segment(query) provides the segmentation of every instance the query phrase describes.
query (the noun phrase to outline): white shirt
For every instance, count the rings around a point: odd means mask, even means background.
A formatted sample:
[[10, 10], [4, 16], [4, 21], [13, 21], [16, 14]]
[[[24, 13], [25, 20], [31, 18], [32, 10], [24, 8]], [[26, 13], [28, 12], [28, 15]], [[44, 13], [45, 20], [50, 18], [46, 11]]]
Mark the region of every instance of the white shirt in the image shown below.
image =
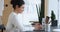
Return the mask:
[[8, 22], [6, 28], [7, 32], [13, 32], [17, 29], [20, 31], [32, 31], [34, 29], [31, 25], [30, 23], [29, 25], [28, 19], [29, 18], [27, 18], [22, 14], [17, 14], [13, 12], [9, 15], [9, 17]]
[[[23, 30], [20, 28], [22, 28], [18, 21], [18, 14], [17, 14], [13, 12], [9, 15], [8, 22], [6, 28], [7, 32], [11, 32], [14, 31], [15, 28], [19, 28], [19, 30]], [[20, 19], [20, 21], [21, 21], [21, 20]]]

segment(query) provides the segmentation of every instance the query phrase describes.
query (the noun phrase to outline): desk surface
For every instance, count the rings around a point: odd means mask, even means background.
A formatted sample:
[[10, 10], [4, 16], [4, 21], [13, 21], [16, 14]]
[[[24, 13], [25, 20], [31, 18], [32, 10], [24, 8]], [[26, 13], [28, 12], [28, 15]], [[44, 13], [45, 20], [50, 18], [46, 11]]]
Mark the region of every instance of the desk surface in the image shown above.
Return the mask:
[[60, 32], [60, 31], [26, 31], [29, 32]]

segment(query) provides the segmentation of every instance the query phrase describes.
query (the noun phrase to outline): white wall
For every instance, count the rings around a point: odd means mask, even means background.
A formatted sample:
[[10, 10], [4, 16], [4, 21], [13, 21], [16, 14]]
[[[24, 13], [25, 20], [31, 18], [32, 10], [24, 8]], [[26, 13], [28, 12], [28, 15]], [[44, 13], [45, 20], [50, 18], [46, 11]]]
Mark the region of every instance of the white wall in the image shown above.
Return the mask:
[[0, 15], [1, 17], [4, 9], [4, 0], [0, 0]]
[[0, 24], [2, 24], [2, 20], [1, 17], [3, 13], [4, 7], [4, 0], [0, 0]]
[[60, 0], [59, 1], [59, 8], [58, 6], [59, 10], [58, 12], [59, 14], [58, 22], [59, 20], [58, 24], [59, 23], [58, 25], [60, 25]]
[[51, 17], [51, 10], [53, 10], [56, 16], [57, 21], [58, 19], [58, 4], [57, 0], [49, 0], [48, 3], [49, 1], [48, 6], [48, 12], [47, 12], [49, 17], [50, 15]]
[[56, 16], [57, 21], [58, 19], [58, 27], [60, 24], [60, 0], [59, 1], [58, 3], [58, 0], [49, 0], [48, 7], [48, 12], [47, 12], [49, 17], [50, 15], [51, 17], [51, 9], [52, 11], [53, 9]]
[[[24, 14], [25, 12], [30, 18], [31, 21], [38, 21], [38, 17], [36, 8], [36, 4], [41, 4], [40, 0], [24, 0], [26, 5], [25, 8]], [[29, 16], [29, 15], [30, 15], [31, 16]]]

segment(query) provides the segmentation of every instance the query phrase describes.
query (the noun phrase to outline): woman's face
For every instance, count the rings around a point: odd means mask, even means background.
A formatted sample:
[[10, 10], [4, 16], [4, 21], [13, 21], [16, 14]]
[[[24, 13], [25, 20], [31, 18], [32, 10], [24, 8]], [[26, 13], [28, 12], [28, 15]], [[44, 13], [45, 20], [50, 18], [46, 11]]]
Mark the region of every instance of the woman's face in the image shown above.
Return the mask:
[[19, 7], [17, 7], [17, 9], [18, 13], [22, 13], [24, 10], [24, 5], [23, 5]]

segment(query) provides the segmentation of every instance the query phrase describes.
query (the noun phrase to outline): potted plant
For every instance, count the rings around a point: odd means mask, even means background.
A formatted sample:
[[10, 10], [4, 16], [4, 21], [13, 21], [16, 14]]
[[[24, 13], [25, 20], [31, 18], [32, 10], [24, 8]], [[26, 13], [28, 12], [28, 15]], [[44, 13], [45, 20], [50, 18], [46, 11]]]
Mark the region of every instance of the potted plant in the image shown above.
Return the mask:
[[57, 26], [57, 21], [56, 19], [55, 21], [56, 17], [52, 9], [51, 14], [51, 18], [52, 26]]
[[39, 7], [36, 5], [38, 17], [40, 24], [42, 24], [42, 18], [44, 18], [44, 13], [43, 8], [42, 10], [40, 5]]
[[52, 9], [51, 14], [51, 19], [53, 22], [56, 18], [54, 13]]

